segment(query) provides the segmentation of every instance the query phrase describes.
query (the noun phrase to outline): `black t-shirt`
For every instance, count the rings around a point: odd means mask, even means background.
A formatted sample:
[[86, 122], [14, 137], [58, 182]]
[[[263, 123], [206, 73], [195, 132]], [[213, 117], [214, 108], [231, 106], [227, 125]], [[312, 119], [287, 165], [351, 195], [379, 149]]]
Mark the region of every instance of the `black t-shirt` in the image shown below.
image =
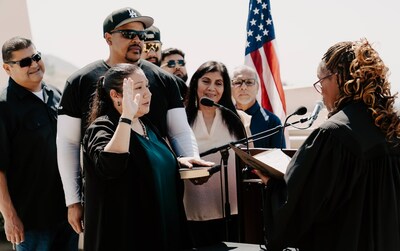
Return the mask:
[[[90, 103], [95, 91], [98, 79], [110, 68], [103, 60], [99, 60], [90, 64], [79, 70], [75, 73], [67, 80], [61, 101], [59, 111], [59, 115], [66, 115], [81, 119], [81, 139], [87, 126], [87, 116], [89, 111]], [[166, 117], [168, 110], [183, 107], [182, 99], [178, 87], [176, 78], [170, 74], [167, 74], [164, 70], [153, 64], [144, 60], [140, 60], [138, 65], [144, 72], [149, 81], [150, 89], [152, 95], [150, 108], [150, 112], [146, 115], [159, 131], [163, 137], [167, 136], [167, 121]]]
[[44, 102], [32, 93], [16, 83], [10, 77], [9, 86], [1, 93], [0, 102], [0, 169], [6, 174], [8, 189], [14, 206], [24, 225], [25, 230], [49, 228], [67, 220], [67, 212], [64, 200], [64, 194], [57, 164], [56, 132], [57, 126], [57, 106], [61, 95], [60, 91], [49, 86], [43, 85], [43, 92]]

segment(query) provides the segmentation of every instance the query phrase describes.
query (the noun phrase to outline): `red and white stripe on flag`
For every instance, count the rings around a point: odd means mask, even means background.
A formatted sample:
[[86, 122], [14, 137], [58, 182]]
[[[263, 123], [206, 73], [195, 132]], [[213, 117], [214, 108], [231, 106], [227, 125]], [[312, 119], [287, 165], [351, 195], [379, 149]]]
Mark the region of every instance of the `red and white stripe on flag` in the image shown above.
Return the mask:
[[280, 118], [283, 123], [286, 117], [286, 103], [282, 83], [280, 77], [280, 68], [276, 48], [275, 34], [270, 9], [269, 0], [250, 0], [249, 7], [249, 11], [247, 27], [247, 40], [246, 47], [245, 64], [252, 67], [257, 70], [260, 85], [259, 100], [262, 106], [266, 109], [272, 112]]

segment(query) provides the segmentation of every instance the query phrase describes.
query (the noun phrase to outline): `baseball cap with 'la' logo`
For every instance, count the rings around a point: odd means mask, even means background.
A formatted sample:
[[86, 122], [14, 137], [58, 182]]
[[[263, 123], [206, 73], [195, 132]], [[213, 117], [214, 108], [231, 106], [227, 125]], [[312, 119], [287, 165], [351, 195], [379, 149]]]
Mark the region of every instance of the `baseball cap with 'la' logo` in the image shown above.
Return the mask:
[[114, 11], [109, 15], [106, 18], [103, 23], [103, 36], [105, 35], [104, 34], [113, 30], [125, 24], [132, 22], [142, 22], [144, 26], [145, 29], [153, 25], [154, 20], [152, 17], [146, 16], [142, 16], [138, 11], [134, 9], [129, 7], [125, 7]]

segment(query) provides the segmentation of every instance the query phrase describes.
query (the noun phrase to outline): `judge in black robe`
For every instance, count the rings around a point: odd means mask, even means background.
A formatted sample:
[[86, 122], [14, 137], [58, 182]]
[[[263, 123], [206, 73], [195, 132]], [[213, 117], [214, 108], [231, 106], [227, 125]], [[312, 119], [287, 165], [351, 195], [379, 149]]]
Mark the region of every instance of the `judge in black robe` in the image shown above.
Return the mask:
[[365, 39], [358, 42], [342, 42], [331, 47], [325, 55], [318, 69], [319, 82], [315, 83], [317, 91], [321, 92], [326, 106], [330, 112], [328, 120], [315, 130], [311, 134], [292, 158], [283, 180], [266, 179], [262, 176], [263, 180], [267, 182], [267, 195], [265, 208], [266, 244], [268, 250], [282, 250], [287, 247], [293, 247], [302, 250], [372, 250], [377, 251], [400, 250], [400, 150], [399, 146], [400, 126], [399, 117], [393, 109], [394, 97], [390, 95], [390, 86], [386, 78], [387, 69], [377, 54]]

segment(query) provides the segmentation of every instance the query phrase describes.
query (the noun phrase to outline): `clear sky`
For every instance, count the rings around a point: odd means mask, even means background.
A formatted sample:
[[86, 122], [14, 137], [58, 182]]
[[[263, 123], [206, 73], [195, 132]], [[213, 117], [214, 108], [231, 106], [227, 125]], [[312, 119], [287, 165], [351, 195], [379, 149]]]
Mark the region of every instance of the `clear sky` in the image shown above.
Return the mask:
[[[160, 28], [163, 48], [174, 47], [182, 49], [186, 54], [189, 78], [200, 64], [208, 60], [217, 60], [226, 64], [229, 70], [244, 62], [244, 48], [246, 40], [246, 26], [249, 0], [132, 0], [128, 1], [122, 0], [27, 0], [33, 39], [38, 49], [44, 53], [57, 56], [79, 67], [96, 60], [108, 57], [108, 48], [102, 36], [102, 23], [106, 16], [114, 10], [128, 6], [135, 8], [143, 15], [153, 16], [156, 26]], [[286, 84], [300, 86], [310, 85], [316, 81], [316, 68], [324, 52], [334, 43], [345, 40], [356, 40], [364, 36], [372, 42], [391, 71], [392, 90], [400, 91], [400, 36], [398, 30], [400, 26], [399, 0], [337, 0], [333, 1], [315, 0], [271, 0], [271, 5], [281, 67], [281, 78]]]

